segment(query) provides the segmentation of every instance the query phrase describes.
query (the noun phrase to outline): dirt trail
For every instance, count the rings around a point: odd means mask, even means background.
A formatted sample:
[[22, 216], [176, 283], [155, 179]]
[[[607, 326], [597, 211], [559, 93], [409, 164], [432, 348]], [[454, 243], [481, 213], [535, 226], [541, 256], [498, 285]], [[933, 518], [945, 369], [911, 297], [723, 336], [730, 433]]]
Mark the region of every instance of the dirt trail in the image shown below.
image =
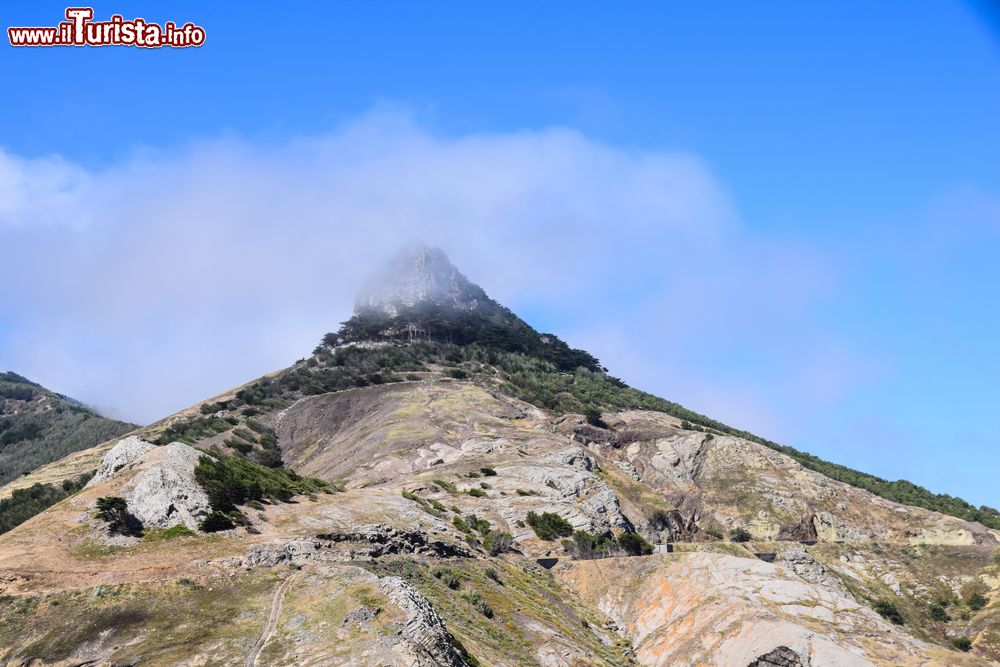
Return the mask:
[[283, 609], [285, 595], [297, 576], [293, 574], [280, 584], [274, 593], [271, 604], [269, 616], [260, 636], [251, 651], [248, 655], [245, 663], [246, 667], [256, 667], [258, 658], [260, 653], [275, 631], [279, 619]]

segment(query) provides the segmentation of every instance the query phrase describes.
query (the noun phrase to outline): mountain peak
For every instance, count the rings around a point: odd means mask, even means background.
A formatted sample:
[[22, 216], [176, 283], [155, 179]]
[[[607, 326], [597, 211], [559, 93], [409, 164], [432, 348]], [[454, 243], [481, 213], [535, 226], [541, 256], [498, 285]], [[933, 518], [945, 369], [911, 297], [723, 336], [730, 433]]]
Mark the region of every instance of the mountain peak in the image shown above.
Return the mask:
[[394, 317], [402, 308], [409, 308], [420, 305], [429, 305], [452, 308], [456, 310], [474, 310], [483, 306], [489, 299], [482, 288], [468, 280], [452, 263], [441, 249], [431, 247], [415, 238], [401, 246], [373, 276], [357, 296], [355, 303], [354, 314], [383, 313]]

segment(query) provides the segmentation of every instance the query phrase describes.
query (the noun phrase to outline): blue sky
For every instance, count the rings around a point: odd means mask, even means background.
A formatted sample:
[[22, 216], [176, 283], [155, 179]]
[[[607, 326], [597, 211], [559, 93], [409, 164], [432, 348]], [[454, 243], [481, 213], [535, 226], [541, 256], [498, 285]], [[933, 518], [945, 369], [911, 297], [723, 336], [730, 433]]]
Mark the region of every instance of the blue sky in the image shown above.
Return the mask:
[[[403, 235], [419, 235], [446, 248], [460, 268], [535, 324], [592, 350], [626, 380], [724, 420], [845, 464], [997, 506], [1000, 453], [993, 423], [1000, 400], [1000, 315], [996, 295], [1000, 271], [1000, 34], [988, 4], [922, 3], [631, 3], [627, 8], [589, 3], [434, 3], [300, 3], [279, 13], [249, 4], [96, 3], [95, 15], [198, 22], [209, 34], [204, 48], [183, 50], [0, 48], [6, 103], [0, 107], [0, 279], [0, 364], [125, 417], [148, 421], [303, 355], [347, 314], [357, 276]], [[65, 6], [47, 2], [5, 2], [0, 25], [55, 25]]]

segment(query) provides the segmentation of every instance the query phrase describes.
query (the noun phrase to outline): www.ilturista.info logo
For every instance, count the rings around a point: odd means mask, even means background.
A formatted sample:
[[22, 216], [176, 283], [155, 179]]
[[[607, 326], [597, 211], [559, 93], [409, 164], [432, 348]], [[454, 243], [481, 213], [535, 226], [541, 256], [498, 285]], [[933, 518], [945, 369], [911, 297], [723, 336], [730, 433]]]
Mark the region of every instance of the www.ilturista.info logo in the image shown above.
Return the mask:
[[147, 22], [141, 18], [127, 20], [115, 13], [108, 21], [93, 21], [94, 11], [89, 7], [72, 7], [65, 10], [66, 20], [53, 27], [9, 27], [7, 31], [11, 45], [17, 47], [94, 46], [134, 46], [146, 48], [171, 47], [175, 48], [198, 47], [205, 43], [206, 36], [204, 28], [189, 22], [179, 27], [171, 20], [162, 25]]

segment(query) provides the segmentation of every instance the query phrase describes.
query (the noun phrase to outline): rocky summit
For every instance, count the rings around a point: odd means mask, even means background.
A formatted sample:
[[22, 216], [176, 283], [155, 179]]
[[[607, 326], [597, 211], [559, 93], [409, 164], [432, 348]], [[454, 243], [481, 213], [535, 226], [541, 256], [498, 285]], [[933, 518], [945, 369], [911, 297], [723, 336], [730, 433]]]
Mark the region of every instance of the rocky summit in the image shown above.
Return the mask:
[[400, 248], [390, 259], [381, 270], [372, 277], [355, 300], [355, 315], [378, 312], [394, 316], [399, 314], [401, 309], [423, 305], [462, 310], [476, 310], [491, 301], [482, 288], [469, 281], [451, 262], [442, 250], [426, 246], [422, 241], [413, 240]]
[[[16, 483], [71, 481], [64, 498], [0, 536], [0, 665], [512, 665], [712, 665], [742, 667], [988, 665], [1000, 662], [1000, 514], [902, 482], [890, 482], [813, 457], [630, 387], [608, 373], [592, 355], [535, 330], [464, 277], [441, 251], [410, 243], [392, 258], [360, 295], [353, 315], [298, 363], [208, 399], [158, 422], [40, 466]], [[86, 485], [73, 486], [81, 471], [95, 474]]]

